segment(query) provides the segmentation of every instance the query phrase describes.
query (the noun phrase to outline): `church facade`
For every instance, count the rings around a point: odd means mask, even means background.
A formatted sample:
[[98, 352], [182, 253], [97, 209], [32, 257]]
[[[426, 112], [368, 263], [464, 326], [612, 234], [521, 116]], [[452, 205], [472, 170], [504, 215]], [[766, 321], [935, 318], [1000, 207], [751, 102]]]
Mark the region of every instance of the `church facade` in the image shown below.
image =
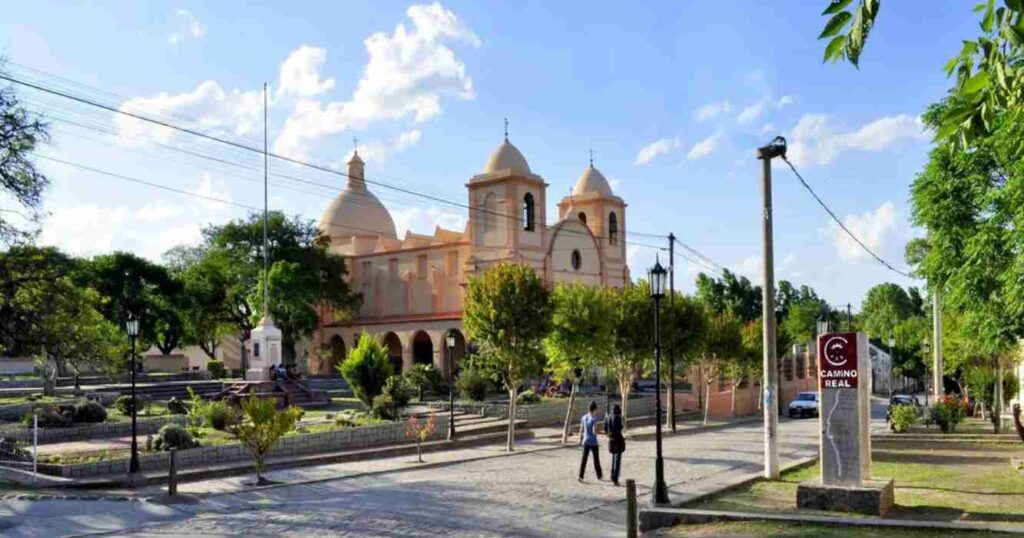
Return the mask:
[[[395, 368], [407, 369], [418, 363], [431, 364], [444, 373], [464, 355], [466, 342], [462, 321], [464, 291], [468, 279], [501, 262], [529, 264], [548, 285], [572, 282], [621, 288], [631, 281], [626, 261], [626, 203], [613, 193], [607, 180], [591, 163], [577, 180], [571, 194], [557, 203], [558, 219], [547, 225], [547, 181], [532, 170], [524, 156], [506, 137], [490, 156], [481, 172], [466, 182], [468, 219], [464, 230], [450, 230], [436, 227], [432, 236], [407, 232], [402, 239], [397, 236], [392, 216], [364, 181], [365, 164], [356, 152], [349, 162], [347, 187], [328, 205], [320, 221], [321, 230], [330, 240], [330, 250], [346, 258], [351, 288], [363, 296], [361, 308], [353, 315], [343, 317], [326, 310], [321, 313], [321, 325], [308, 346], [310, 375], [331, 375], [363, 331], [378, 338], [388, 350]], [[445, 337], [453, 329], [457, 337], [453, 354], [448, 351]]]

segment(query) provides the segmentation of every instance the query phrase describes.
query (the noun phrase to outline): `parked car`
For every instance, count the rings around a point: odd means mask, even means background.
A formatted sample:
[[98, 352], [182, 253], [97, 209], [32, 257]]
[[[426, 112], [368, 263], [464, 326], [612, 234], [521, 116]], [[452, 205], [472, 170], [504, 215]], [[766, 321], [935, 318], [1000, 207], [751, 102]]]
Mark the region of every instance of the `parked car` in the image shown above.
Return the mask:
[[887, 407], [886, 422], [890, 422], [893, 408], [898, 405], [910, 405], [914, 406], [919, 416], [923, 415], [923, 410], [914, 396], [898, 394], [892, 396]]
[[818, 416], [818, 392], [814, 391], [800, 392], [788, 405], [788, 414], [791, 419], [797, 416]]

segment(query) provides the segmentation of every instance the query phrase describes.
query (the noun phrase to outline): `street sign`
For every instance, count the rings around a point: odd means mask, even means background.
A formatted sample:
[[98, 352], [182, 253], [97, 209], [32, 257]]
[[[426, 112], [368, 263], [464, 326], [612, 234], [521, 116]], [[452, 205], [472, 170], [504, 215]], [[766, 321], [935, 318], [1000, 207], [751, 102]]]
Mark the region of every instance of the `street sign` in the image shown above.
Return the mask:
[[819, 376], [819, 388], [828, 389], [857, 388], [859, 379], [857, 333], [831, 333], [824, 335], [818, 340]]

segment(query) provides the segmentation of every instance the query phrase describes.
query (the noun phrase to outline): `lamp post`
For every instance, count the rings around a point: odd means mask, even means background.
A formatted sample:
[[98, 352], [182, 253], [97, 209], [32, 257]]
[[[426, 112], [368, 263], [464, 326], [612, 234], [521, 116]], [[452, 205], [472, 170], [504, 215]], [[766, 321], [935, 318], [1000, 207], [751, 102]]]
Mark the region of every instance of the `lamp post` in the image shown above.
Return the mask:
[[892, 374], [895, 361], [895, 338], [891, 336], [888, 341], [889, 347], [890, 362], [889, 367], [889, 393], [890, 403], [891, 403], [893, 392], [893, 378]]
[[816, 320], [817, 336], [821, 337], [820, 336], [829, 332], [829, 322], [827, 318], [824, 313]]
[[126, 330], [131, 342], [130, 368], [131, 398], [131, 450], [129, 470], [126, 482], [129, 487], [141, 485], [144, 481], [141, 471], [139, 460], [137, 438], [137, 414], [136, 379], [137, 364], [136, 359], [136, 340], [139, 334], [139, 320], [130, 312], [126, 321]]
[[667, 272], [656, 259], [656, 265], [649, 270], [649, 287], [650, 295], [654, 301], [654, 328], [655, 350], [656, 388], [655, 394], [656, 398], [656, 446], [655, 481], [653, 492], [655, 504], [662, 505], [669, 503], [668, 492], [664, 477], [662, 449], [661, 390], [661, 372], [660, 368], [661, 358], [660, 323], [660, 302], [665, 294]]
[[446, 336], [446, 341], [448, 349], [449, 385], [449, 418], [448, 441], [455, 441], [456, 435], [454, 416], [454, 386], [455, 382], [454, 365], [454, 354], [456, 343], [456, 338], [455, 329], [450, 329]]

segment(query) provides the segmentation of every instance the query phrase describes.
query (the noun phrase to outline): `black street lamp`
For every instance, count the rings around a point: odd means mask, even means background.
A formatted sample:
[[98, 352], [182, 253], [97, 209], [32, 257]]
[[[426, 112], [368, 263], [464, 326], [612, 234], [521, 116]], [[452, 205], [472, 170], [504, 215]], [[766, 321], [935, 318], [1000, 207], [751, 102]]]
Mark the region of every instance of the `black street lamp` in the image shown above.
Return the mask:
[[649, 270], [649, 287], [650, 295], [654, 301], [654, 324], [656, 383], [656, 445], [655, 482], [653, 490], [655, 504], [662, 505], [669, 503], [667, 487], [664, 478], [663, 458], [662, 454], [661, 385], [661, 372], [660, 368], [661, 358], [660, 323], [660, 301], [665, 295], [667, 272], [656, 259], [656, 265]]
[[829, 332], [829, 321], [826, 315], [823, 313], [816, 321], [817, 332], [817, 336], [820, 336]]
[[139, 459], [137, 437], [137, 418], [136, 375], [137, 368], [136, 357], [136, 340], [139, 334], [139, 319], [129, 312], [126, 322], [126, 331], [131, 341], [130, 379], [131, 387], [131, 452], [127, 486], [134, 487], [143, 484], [144, 480], [141, 471]]
[[454, 365], [455, 357], [454, 355], [456, 343], [456, 333], [455, 329], [450, 329], [446, 336], [446, 341], [448, 349], [449, 385], [449, 418], [448, 441], [455, 441], [456, 435], [454, 416], [454, 402], [455, 380]]

